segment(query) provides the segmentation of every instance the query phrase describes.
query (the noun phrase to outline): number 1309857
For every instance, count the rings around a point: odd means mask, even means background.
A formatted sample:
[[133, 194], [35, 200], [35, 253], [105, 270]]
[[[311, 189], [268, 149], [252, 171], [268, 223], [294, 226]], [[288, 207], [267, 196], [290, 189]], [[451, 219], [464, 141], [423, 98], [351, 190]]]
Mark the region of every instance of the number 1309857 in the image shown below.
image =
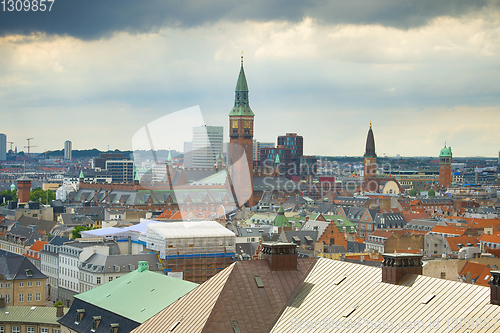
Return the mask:
[[0, 2], [2, 11], [19, 11], [17, 12], [24, 11], [51, 11], [53, 5], [56, 0], [2, 0]]

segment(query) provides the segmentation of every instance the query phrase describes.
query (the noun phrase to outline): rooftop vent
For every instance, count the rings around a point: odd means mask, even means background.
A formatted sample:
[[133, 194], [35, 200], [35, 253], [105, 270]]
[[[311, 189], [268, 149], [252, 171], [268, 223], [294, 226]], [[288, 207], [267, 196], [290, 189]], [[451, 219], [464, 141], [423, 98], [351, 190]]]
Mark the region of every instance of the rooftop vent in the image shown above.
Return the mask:
[[138, 264], [138, 271], [141, 272], [149, 270], [148, 266], [148, 262], [146, 261], [139, 261]]

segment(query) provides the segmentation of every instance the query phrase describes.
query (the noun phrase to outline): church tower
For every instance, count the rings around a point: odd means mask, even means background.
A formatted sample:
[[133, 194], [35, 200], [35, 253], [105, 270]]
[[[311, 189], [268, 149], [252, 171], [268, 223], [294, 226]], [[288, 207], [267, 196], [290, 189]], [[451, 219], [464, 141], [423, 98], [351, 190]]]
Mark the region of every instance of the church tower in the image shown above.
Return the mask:
[[445, 143], [445, 147], [441, 149], [439, 157], [439, 184], [441, 188], [447, 188], [451, 187], [451, 166], [452, 154], [451, 147], [446, 147]]
[[[254, 114], [249, 106], [248, 87], [243, 66], [243, 56], [241, 56], [241, 66], [236, 86], [234, 107], [229, 114], [229, 129], [230, 143], [228, 164], [233, 165], [242, 157], [244, 152], [247, 160], [249, 175], [245, 172], [235, 172], [235, 176], [232, 180], [234, 188], [238, 183], [244, 184], [243, 180], [237, 178], [242, 177], [250, 177], [252, 186], [251, 189], [246, 189], [253, 193], [253, 140]], [[247, 204], [252, 207], [252, 194]], [[239, 202], [239, 205], [244, 204]]]
[[364, 157], [364, 181], [368, 178], [375, 177], [377, 169], [377, 156], [375, 152], [375, 144], [371, 121], [370, 126], [367, 137], [366, 143], [366, 147]]

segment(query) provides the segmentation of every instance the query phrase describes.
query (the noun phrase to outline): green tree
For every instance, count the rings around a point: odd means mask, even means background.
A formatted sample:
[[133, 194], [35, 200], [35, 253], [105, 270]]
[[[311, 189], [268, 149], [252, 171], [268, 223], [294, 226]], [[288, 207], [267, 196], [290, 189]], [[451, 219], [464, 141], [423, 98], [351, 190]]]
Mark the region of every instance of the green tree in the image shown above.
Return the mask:
[[60, 305], [63, 305], [63, 302], [61, 301], [57, 301], [59, 302], [55, 302], [53, 306], [56, 307]]
[[88, 230], [92, 230], [94, 229], [93, 227], [77, 226], [72, 230], [72, 239], [81, 238], [81, 232], [84, 231]]
[[413, 197], [416, 197], [416, 190], [415, 189], [411, 189], [409, 192], [409, 195]]
[[428, 192], [428, 196], [431, 197], [435, 197], [436, 194], [434, 189], [430, 189]]
[[43, 204], [48, 204], [53, 200], [55, 200], [55, 193], [49, 190], [44, 191], [42, 188], [38, 187], [30, 192], [30, 201], [34, 201], [38, 202], [39, 201]]
[[5, 190], [1, 192], [0, 191], [0, 195], [4, 196], [6, 197], [6, 201], [10, 200], [11, 201], [18, 201], [18, 197], [17, 190], [12, 191], [9, 189], [10, 190]]

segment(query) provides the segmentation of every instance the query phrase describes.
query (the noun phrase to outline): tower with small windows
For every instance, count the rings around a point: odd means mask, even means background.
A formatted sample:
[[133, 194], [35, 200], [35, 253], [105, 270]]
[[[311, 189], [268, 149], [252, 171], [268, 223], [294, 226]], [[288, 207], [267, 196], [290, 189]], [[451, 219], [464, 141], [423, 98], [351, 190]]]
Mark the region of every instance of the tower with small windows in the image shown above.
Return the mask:
[[[249, 105], [249, 92], [243, 65], [243, 56], [241, 56], [241, 66], [235, 90], [235, 99], [234, 106], [229, 114], [229, 131], [230, 141], [228, 165], [239, 168], [239, 170], [234, 170], [232, 179], [233, 187], [245, 183], [241, 177], [250, 177], [252, 187], [249, 189], [253, 194], [253, 142], [254, 114]], [[242, 169], [242, 162], [248, 165], [248, 172]], [[246, 205], [252, 206], [252, 195], [250, 195], [250, 199]], [[246, 161], [240, 161], [244, 157]], [[239, 203], [241, 206], [243, 203]]]

